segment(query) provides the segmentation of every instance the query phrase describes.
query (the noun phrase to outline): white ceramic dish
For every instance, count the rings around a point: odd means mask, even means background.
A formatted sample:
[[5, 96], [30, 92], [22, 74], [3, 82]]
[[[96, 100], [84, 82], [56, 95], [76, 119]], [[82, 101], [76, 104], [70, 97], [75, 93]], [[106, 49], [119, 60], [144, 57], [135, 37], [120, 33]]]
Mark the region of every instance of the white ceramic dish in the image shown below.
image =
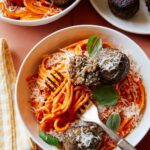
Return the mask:
[[[44, 25], [52, 22], [57, 20], [65, 15], [73, 9], [80, 1], [81, 0], [75, 0], [75, 2], [74, 2], [69, 6], [61, 12], [53, 16], [47, 17], [48, 18], [43, 18], [35, 20], [17, 20], [8, 18], [3, 16], [1, 12], [0, 13], [0, 19], [11, 24], [22, 26], [35, 26]], [[3, 0], [0, 0], [1, 1]]]
[[35, 73], [42, 57], [45, 54], [57, 51], [59, 49], [81, 39], [87, 38], [92, 35], [98, 35], [107, 40], [112, 42], [116, 47], [121, 49], [125, 52], [129, 54], [134, 59], [137, 64], [137, 68], [142, 76], [143, 80], [146, 90], [147, 96], [147, 100], [146, 109], [142, 120], [139, 125], [127, 138], [130, 143], [135, 146], [144, 136], [148, 132], [150, 125], [150, 89], [150, 82], [149, 78], [150, 70], [150, 63], [148, 58], [139, 46], [134, 42], [126, 36], [114, 30], [107, 28], [99, 26], [89, 25], [82, 25], [80, 26], [75, 26], [63, 29], [51, 34], [42, 40], [34, 46], [24, 60], [22, 64], [17, 78], [16, 91], [16, 99], [21, 117], [25, 125], [34, 141], [42, 148], [46, 150], [49, 149], [53, 150], [54, 147], [48, 145], [44, 142], [38, 137], [38, 125], [35, 119], [34, 115], [31, 110], [31, 107], [29, 102], [30, 98], [30, 92], [26, 80], [27, 77]]
[[90, 0], [91, 3], [97, 12], [106, 20], [113, 25], [125, 31], [138, 34], [150, 34], [150, 11], [149, 13], [145, 3], [145, 0], [140, 0], [140, 8], [138, 12], [137, 12], [135, 16], [128, 20], [124, 20], [117, 17], [113, 14], [109, 8], [108, 4], [108, 0]]

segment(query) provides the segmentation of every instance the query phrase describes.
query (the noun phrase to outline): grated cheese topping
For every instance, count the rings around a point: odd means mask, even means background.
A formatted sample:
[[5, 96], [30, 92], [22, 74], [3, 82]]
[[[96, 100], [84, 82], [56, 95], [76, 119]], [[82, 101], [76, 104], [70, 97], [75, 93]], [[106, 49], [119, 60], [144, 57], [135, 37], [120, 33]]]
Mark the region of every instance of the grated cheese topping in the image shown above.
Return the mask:
[[80, 148], [85, 147], [89, 147], [92, 143], [90, 142], [94, 141], [92, 139], [100, 140], [99, 139], [101, 138], [98, 136], [96, 136], [91, 132], [84, 133], [83, 130], [83, 126], [81, 129], [81, 134], [80, 135], [76, 137], [76, 141], [78, 142], [78, 147]]
[[41, 93], [38, 87], [36, 87], [38, 86], [34, 87], [31, 95], [31, 99], [33, 99], [38, 102], [43, 103], [45, 102], [45, 96], [42, 94]]
[[119, 49], [117, 54], [116, 51], [118, 50], [112, 50], [112, 49], [110, 50], [106, 48], [100, 51], [100, 56], [102, 57], [99, 57], [99, 66], [100, 64], [102, 71], [103, 69], [106, 70], [114, 70], [116, 66], [118, 63], [118, 61], [119, 63], [122, 56], [122, 53], [120, 53]]
[[139, 105], [136, 104], [132, 102], [130, 106], [126, 107], [123, 108], [123, 113], [126, 117], [131, 118], [134, 116], [139, 116], [140, 114], [140, 110]]

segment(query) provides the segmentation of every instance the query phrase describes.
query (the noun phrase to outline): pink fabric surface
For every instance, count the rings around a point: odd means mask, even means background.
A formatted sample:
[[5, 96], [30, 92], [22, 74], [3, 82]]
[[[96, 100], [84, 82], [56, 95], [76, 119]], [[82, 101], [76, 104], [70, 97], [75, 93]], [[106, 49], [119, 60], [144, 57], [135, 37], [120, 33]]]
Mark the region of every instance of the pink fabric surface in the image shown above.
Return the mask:
[[[59, 20], [55, 21], [56, 22], [47, 25], [36, 27], [24, 27], [12, 25], [4, 22], [0, 21], [0, 37], [2, 37], [6, 39], [9, 45], [9, 47], [12, 53], [15, 66], [17, 71], [18, 71], [21, 64], [23, 60], [26, 55], [35, 44], [44, 37], [55, 31], [69, 26], [83, 24], [92, 24], [104, 26], [117, 30], [124, 33], [124, 34], [128, 36], [138, 44], [145, 52], [149, 57], [150, 59], [150, 35], [138, 35], [125, 32], [111, 25], [107, 22], [101, 17], [100, 17], [92, 7], [89, 1], [87, 0], [82, 0], [82, 2], [72, 11], [64, 17]], [[139, 150], [150, 150], [149, 146], [150, 138], [150, 132], [149, 132], [138, 145], [137, 148]]]

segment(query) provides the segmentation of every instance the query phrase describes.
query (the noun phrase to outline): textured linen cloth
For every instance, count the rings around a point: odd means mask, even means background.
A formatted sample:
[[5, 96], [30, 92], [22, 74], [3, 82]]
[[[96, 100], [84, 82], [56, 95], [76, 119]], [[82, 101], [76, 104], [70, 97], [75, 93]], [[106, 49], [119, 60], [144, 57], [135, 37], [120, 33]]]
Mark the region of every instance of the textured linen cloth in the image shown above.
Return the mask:
[[36, 150], [37, 148], [36, 144], [32, 142], [32, 141], [27, 132], [22, 122], [17, 109], [17, 105], [15, 99], [15, 90], [16, 74], [10, 52], [9, 52], [6, 40], [0, 38], [0, 150]]

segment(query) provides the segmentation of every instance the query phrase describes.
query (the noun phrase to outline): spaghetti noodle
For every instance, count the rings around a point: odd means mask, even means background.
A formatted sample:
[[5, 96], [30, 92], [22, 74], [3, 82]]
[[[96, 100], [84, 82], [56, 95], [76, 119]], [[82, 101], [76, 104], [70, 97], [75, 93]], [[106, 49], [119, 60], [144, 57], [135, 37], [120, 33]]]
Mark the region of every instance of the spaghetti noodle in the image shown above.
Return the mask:
[[49, 1], [45, 0], [22, 0], [23, 5], [17, 2], [15, 5], [14, 3], [10, 1], [5, 0], [1, 2], [0, 3], [0, 9], [3, 15], [9, 18], [21, 20], [33, 20], [42, 18], [55, 15], [61, 12], [63, 9], [62, 7], [58, 7], [54, 5], [54, 4]]
[[[117, 104], [118, 105], [107, 107], [107, 109], [103, 109], [103, 111], [100, 107], [100, 117], [103, 122], [106, 123], [107, 118], [108, 120], [109, 115], [115, 112], [119, 113], [120, 117], [121, 115], [121, 120], [122, 120], [119, 128], [118, 133], [121, 137], [126, 137], [137, 125], [137, 124], [140, 120], [143, 113], [146, 102], [144, 101], [146, 100], [145, 96], [145, 92], [141, 78], [131, 69], [128, 75], [124, 80], [119, 83], [115, 85], [120, 97]], [[103, 142], [104, 143], [105, 143], [102, 148], [102, 150], [108, 150], [108, 149], [112, 150], [116, 145], [117, 144], [113, 141], [111, 139], [108, 135], [104, 135]]]
[[[40, 123], [41, 130], [48, 131], [46, 130], [54, 129], [59, 132], [61, 132], [66, 131], [69, 127], [70, 123], [75, 119], [75, 114], [80, 107], [82, 106], [90, 99], [91, 95], [88, 88], [83, 86], [75, 86], [72, 84], [67, 71], [63, 62], [66, 61], [63, 52], [56, 52], [58, 53], [51, 54], [44, 58], [41, 63], [36, 80], [36, 84], [34, 88], [32, 86], [32, 89], [37, 90], [37, 88], [40, 88], [40, 91], [44, 93], [44, 102], [41, 103], [37, 101], [33, 97], [32, 101], [36, 116]], [[36, 78], [31, 76], [29, 84], [33, 86], [32, 81]], [[55, 60], [57, 60], [52, 62], [48, 62], [49, 59]], [[47, 127], [47, 122], [50, 122], [49, 126], [51, 126], [52, 127]], [[56, 59], [61, 55], [62, 55], [61, 59]], [[74, 44], [72, 47], [68, 47], [71, 49], [74, 48]], [[67, 119], [68, 120], [64, 121], [66, 117]], [[49, 67], [47, 64], [45, 63], [49, 63]]]

